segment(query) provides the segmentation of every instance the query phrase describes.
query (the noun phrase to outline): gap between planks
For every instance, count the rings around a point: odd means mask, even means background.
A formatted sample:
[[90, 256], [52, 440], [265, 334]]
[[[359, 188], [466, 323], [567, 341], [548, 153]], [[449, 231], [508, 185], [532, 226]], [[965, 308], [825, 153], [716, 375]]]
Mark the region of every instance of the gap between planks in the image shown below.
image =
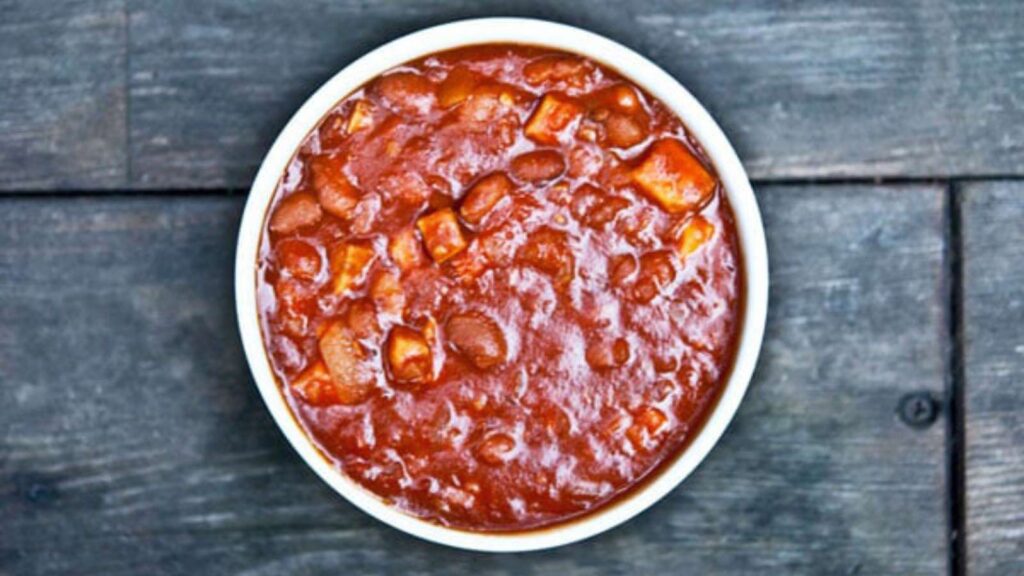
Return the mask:
[[946, 270], [948, 306], [948, 328], [949, 350], [945, 401], [947, 414], [946, 425], [948, 511], [949, 549], [949, 564], [951, 576], [966, 576], [966, 505], [965, 434], [964, 410], [965, 384], [964, 312], [963, 240], [961, 224], [962, 214], [962, 195], [960, 188], [961, 180], [947, 184], [946, 197]]

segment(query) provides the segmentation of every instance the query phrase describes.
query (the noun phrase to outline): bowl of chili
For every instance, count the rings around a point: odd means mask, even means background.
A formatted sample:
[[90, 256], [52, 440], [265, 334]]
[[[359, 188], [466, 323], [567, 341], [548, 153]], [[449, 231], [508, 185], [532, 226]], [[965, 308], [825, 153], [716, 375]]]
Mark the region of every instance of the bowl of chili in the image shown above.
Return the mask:
[[755, 369], [767, 313], [768, 260], [761, 216], [746, 173], [726, 136], [699, 102], [663, 69], [625, 46], [579, 28], [538, 20], [489, 17], [440, 25], [397, 39], [352, 62], [316, 91], [286, 124], [259, 168], [243, 213], [236, 256], [236, 309], [245, 355], [263, 400], [287, 440], [320, 478], [356, 507], [397, 529], [433, 542], [477, 551], [518, 552], [563, 546], [609, 530], [650, 507], [682, 482], [710, 452], [737, 411]]

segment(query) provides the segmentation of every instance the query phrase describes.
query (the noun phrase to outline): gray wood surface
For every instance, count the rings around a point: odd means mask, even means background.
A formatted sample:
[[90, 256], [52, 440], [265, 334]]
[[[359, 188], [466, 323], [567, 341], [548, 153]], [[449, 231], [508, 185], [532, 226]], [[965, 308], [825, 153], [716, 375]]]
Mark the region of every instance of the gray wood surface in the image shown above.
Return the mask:
[[881, 0], [844, 4], [752, 2], [705, 3], [692, 0], [611, 3], [595, 0], [566, 3], [531, 0], [468, 2], [461, 0], [366, 2], [360, 0], [297, 2], [282, 0], [191, 0], [183, 2], [136, 0], [29, 2], [9, 0], [0, 4], [0, 189], [201, 188], [246, 188], [272, 139], [301, 102], [325, 79], [368, 49], [426, 25], [474, 16], [501, 15], [537, 16], [579, 25], [619, 40], [653, 59], [688, 86], [722, 123], [755, 178], [1024, 175], [1024, 101], [1024, 6], [1018, 0], [889, 2]]
[[1024, 574], [1024, 182], [975, 184], [963, 186], [961, 204], [963, 244], [965, 366], [967, 560], [970, 575]]
[[895, 413], [902, 396], [919, 390], [942, 396], [948, 346], [944, 284], [945, 195], [942, 186], [765, 186], [758, 191], [767, 223], [773, 272], [769, 328], [756, 379], [731, 429], [701, 468], [678, 490], [630, 524], [582, 544], [549, 552], [512, 556], [468, 554], [420, 542], [373, 521], [337, 497], [308, 471], [275, 428], [250, 381], [235, 331], [231, 282], [234, 239], [242, 201], [238, 196], [150, 195], [146, 197], [0, 198], [0, 519], [0, 574], [342, 574], [347, 573], [494, 574], [946, 574], [947, 568], [946, 491], [943, 421], [920, 430], [905, 426]]
[[1024, 174], [1024, 66], [1024, 4], [1016, 0], [970, 2], [935, 0], [913, 3], [882, 0], [854, 3], [707, 2], [662, 0], [640, 3], [591, 0], [567, 3], [526, 0], [483, 2], [445, 0], [368, 3], [359, 1], [299, 3], [277, 0], [253, 2], [195, 0], [181, 3], [134, 2], [131, 23], [132, 164], [135, 184], [159, 187], [247, 187], [274, 136], [306, 96], [337, 70], [372, 47], [424, 26], [469, 17], [492, 15], [538, 16], [583, 26], [625, 43], [655, 60], [694, 92], [720, 121], [755, 179], [835, 176]]
[[127, 185], [126, 62], [125, 12], [122, 1], [86, 1], [22, 2], [3, 0], [0, 4], [0, 189], [84, 189], [123, 188]]

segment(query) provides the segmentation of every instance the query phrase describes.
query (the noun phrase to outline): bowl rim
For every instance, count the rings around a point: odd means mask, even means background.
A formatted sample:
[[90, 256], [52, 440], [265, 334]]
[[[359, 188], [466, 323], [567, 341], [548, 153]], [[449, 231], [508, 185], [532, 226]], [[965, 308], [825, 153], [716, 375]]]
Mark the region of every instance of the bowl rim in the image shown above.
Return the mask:
[[[419, 30], [372, 50], [343, 68], [313, 93], [286, 124], [264, 158], [248, 195], [240, 225], [235, 262], [236, 313], [245, 356], [261, 396], [279, 429], [308, 466], [330, 487], [363, 512], [399, 530], [428, 541], [467, 550], [493, 552], [521, 552], [553, 548], [589, 538], [624, 523], [659, 501], [692, 473], [719, 440], [735, 414], [750, 383], [762, 343], [768, 305], [768, 255], [760, 211], [748, 177], [733, 147], [709, 113], [678, 81], [642, 55], [610, 39], [573, 26], [538, 19], [502, 17], [461, 20]], [[690, 135], [699, 142], [718, 173], [735, 218], [744, 272], [743, 313], [735, 359], [723, 391], [696, 436], [657, 475], [632, 488], [620, 497], [577, 518], [547, 527], [515, 532], [474, 532], [442, 526], [416, 517], [389, 504], [348, 477], [324, 457], [292, 413], [274, 375], [263, 343], [256, 297], [257, 259], [264, 220], [277, 186], [303, 139], [340, 100], [386, 70], [432, 53], [465, 46], [497, 43], [533, 45], [579, 54], [614, 69], [668, 106], [682, 121]]]

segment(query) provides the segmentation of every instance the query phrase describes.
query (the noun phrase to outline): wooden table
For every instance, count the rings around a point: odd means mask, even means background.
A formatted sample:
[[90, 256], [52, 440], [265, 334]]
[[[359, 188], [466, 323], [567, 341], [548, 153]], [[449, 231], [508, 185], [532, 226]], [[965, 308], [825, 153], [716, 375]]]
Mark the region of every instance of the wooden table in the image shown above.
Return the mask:
[[[1024, 61], [1024, 4], [1018, 1], [870, 1], [844, 7], [807, 3], [596, 2], [415, 0], [294, 3], [288, 0], [156, 2], [137, 0], [0, 2], [0, 493], [0, 574], [565, 574], [1024, 574]], [[410, 538], [358, 512], [315, 478], [274, 427], [251, 382], [235, 329], [231, 276], [235, 234], [247, 186], [271, 140], [300, 102], [329, 76], [366, 50], [413, 29], [465, 17], [503, 14], [538, 16], [580, 25], [626, 43], [665, 67], [703, 100], [733, 140], [750, 172], [765, 217], [772, 263], [771, 309], [762, 358], [749, 394], [725, 437], [698, 471], [659, 505], [623, 527], [579, 545], [528, 555], [481, 555], [446, 549]]]

